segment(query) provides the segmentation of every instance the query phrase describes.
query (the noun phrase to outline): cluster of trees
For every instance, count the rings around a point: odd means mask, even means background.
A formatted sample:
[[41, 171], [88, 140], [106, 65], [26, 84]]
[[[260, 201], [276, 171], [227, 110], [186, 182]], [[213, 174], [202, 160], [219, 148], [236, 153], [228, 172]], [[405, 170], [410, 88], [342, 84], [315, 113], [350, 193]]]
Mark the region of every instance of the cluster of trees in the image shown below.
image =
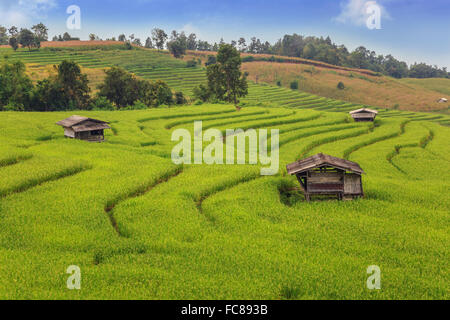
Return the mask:
[[226, 101], [234, 104], [238, 108], [239, 98], [247, 95], [248, 91], [247, 74], [243, 74], [241, 71], [241, 67], [242, 61], [239, 53], [236, 48], [229, 44], [224, 44], [220, 46], [217, 56], [217, 61], [207, 66], [207, 76], [208, 80], [207, 85], [201, 85], [194, 89], [194, 97], [199, 100], [206, 102], [207, 101]]
[[171, 89], [162, 81], [152, 82], [144, 80], [139, 80], [122, 68], [114, 67], [107, 71], [105, 80], [99, 87], [99, 91], [96, 96], [91, 97], [88, 78], [81, 71], [80, 67], [75, 62], [63, 61], [59, 66], [54, 66], [56, 72], [48, 78], [38, 81], [35, 86], [26, 73], [25, 65], [19, 61], [10, 63], [7, 61], [0, 65], [0, 110], [13, 111], [56, 111], [80, 109], [84, 110], [101, 109], [106, 110], [125, 109], [141, 109], [163, 105], [169, 105], [174, 103], [183, 104], [187, 102], [180, 91], [174, 95]]
[[391, 55], [383, 56], [376, 53], [361, 46], [351, 52], [343, 45], [336, 45], [329, 37], [325, 38], [321, 37], [306, 37], [296, 34], [291, 35], [286, 35], [272, 46], [269, 42], [263, 42], [259, 39], [253, 37], [248, 45], [243, 37], [236, 41], [232, 41], [232, 45], [236, 46], [241, 52], [260, 54], [271, 54], [283, 56], [296, 57], [320, 61], [334, 65], [354, 68], [367, 69], [397, 78], [410, 77], [418, 78], [433, 77], [450, 77], [450, 73], [444, 68], [440, 69], [436, 66], [430, 66], [422, 63], [413, 65], [410, 69], [406, 63], [398, 60]]
[[19, 49], [19, 45], [29, 48], [30, 50], [33, 48], [40, 48], [41, 42], [48, 41], [48, 28], [44, 24], [40, 23], [33, 26], [31, 29], [23, 28], [19, 30], [16, 26], [13, 26], [8, 29], [0, 25], [0, 45], [9, 45], [15, 50]]
[[[148, 107], [156, 107], [163, 104], [170, 105], [174, 103], [173, 95], [172, 91], [165, 82], [159, 80], [155, 82], [140, 80], [122, 68], [118, 67], [113, 67], [106, 71], [106, 77], [103, 83], [99, 87], [98, 97], [103, 97], [114, 103], [117, 108], [122, 109], [128, 106], [139, 105], [144, 105]], [[181, 94], [182, 100], [176, 99], [178, 104], [186, 103], [182, 94], [183, 93], [175, 93], [178, 98]]]
[[79, 38], [73, 37], [67, 32], [66, 32], [62, 35], [55, 35], [52, 40], [53, 41], [61, 41], [59, 42], [68, 41], [78, 41], [81, 39]]
[[[443, 77], [450, 77], [450, 74], [445, 67], [441, 69], [436, 66], [427, 65], [423, 63], [413, 65], [409, 68], [406, 62], [400, 61], [391, 55], [378, 55], [376, 52], [369, 50], [362, 46], [350, 52], [344, 45], [336, 45], [329, 37], [325, 38], [321, 37], [306, 37], [296, 34], [291, 35], [286, 35], [273, 45], [267, 41], [262, 41], [255, 37], [251, 38], [249, 42], [243, 37], [236, 41], [231, 41], [231, 46], [244, 53], [257, 54], [268, 54], [292, 57], [296, 57], [320, 61], [334, 65], [354, 68], [367, 69], [397, 78], [409, 77], [418, 78]], [[166, 46], [174, 56], [178, 58], [185, 54], [186, 50], [211, 51], [217, 52], [225, 43], [222, 38], [219, 43], [210, 44], [206, 41], [198, 40], [196, 34], [193, 33], [188, 36], [183, 32], [172, 31], [170, 39], [163, 29], [154, 29], [152, 32], [152, 37], [147, 38], [145, 47], [150, 48], [156, 48], [162, 51]]]

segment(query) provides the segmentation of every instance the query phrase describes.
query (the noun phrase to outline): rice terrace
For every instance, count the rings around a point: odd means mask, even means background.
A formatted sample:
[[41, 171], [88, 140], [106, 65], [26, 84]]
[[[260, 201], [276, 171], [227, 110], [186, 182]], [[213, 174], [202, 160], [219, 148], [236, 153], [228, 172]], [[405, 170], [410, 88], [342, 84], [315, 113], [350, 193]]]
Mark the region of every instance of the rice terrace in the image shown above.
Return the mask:
[[[39, 299], [252, 300], [302, 300], [449, 299], [450, 185], [450, 119], [448, 102], [437, 101], [448, 96], [448, 78], [404, 79], [348, 65], [334, 68], [322, 61], [281, 59], [281, 55], [243, 51], [238, 81], [246, 80], [239, 93], [222, 93], [225, 99], [199, 98], [210, 88], [214, 65], [219, 66], [223, 55], [239, 52], [230, 45], [221, 44], [216, 51], [186, 50], [180, 59], [164, 48], [146, 47], [130, 41], [101, 41], [93, 37], [93, 41], [43, 42], [39, 49], [0, 47], [0, 68], [5, 75], [14, 72], [35, 92], [19, 108], [13, 99], [0, 103], [0, 300]], [[59, 108], [33, 101], [44, 101], [44, 93], [65, 91], [64, 85], [52, 92], [52, 83], [64, 83], [60, 74], [69, 69], [79, 73], [78, 81], [91, 96], [72, 100], [85, 106], [81, 109], [72, 104]], [[108, 84], [122, 77], [136, 86], [114, 88], [118, 90], [137, 87], [142, 93], [131, 102], [115, 100]], [[177, 130], [187, 134], [189, 141], [183, 156], [192, 151], [189, 161], [173, 161]], [[370, 265], [381, 269], [381, 290], [369, 290], [366, 285]], [[68, 290], [66, 284], [72, 270], [81, 270], [81, 290]], [[343, 188], [348, 178], [358, 190], [348, 197]], [[229, 163], [226, 157], [240, 154], [244, 161]], [[8, 96], [23, 98], [25, 85]], [[383, 103], [397, 95], [405, 104]], [[252, 129], [259, 134], [253, 145], [249, 133]], [[269, 174], [260, 174], [271, 165], [277, 169]], [[407, 98], [412, 91], [423, 99]], [[205, 161], [208, 152], [217, 162]], [[207, 130], [221, 135], [213, 139]], [[258, 157], [266, 146], [266, 158]], [[206, 67], [208, 58], [217, 61]], [[6, 84], [0, 74], [0, 88]]]

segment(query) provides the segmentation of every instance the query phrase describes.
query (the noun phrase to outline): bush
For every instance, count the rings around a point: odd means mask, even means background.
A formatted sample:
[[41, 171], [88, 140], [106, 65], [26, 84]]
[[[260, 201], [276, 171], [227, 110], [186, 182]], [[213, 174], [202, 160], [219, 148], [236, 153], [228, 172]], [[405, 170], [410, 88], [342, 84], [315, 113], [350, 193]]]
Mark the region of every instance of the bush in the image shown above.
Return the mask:
[[345, 86], [343, 82], [339, 82], [337, 86], [338, 89], [340, 90], [344, 90], [345, 88]]
[[200, 100], [201, 101], [206, 102], [211, 99], [211, 95], [208, 89], [205, 85], [201, 84], [200, 86], [194, 88], [193, 91], [193, 95], [196, 100]]
[[246, 57], [242, 58], [242, 62], [253, 62], [255, 61], [255, 57], [253, 56], [244, 56]]
[[296, 81], [292, 81], [290, 84], [290, 88], [293, 90], [298, 90], [299, 88], [299, 84], [298, 80], [294, 80]]
[[139, 100], [138, 100], [136, 101], [135, 101], [133, 105], [128, 108], [128, 109], [133, 110], [143, 110], [148, 109], [148, 106], [146, 104]]
[[175, 95], [175, 102], [177, 105], [181, 105], [186, 104], [187, 101], [186, 100], [184, 96], [183, 92], [176, 92]]
[[212, 55], [209, 55], [208, 58], [207, 63], [206, 61], [205, 66], [207, 66], [212, 65], [217, 63], [217, 61], [216, 56]]
[[132, 50], [133, 48], [133, 47], [130, 42], [125, 42], [124, 46], [125, 48], [125, 50]]
[[89, 109], [94, 110], [98, 110], [111, 111], [116, 110], [115, 106], [109, 100], [102, 96], [98, 96], [90, 101]]
[[277, 86], [281, 87], [282, 85], [281, 81], [279, 79], [276, 83]]
[[197, 65], [197, 61], [195, 60], [189, 60], [188, 62], [187, 60], [186, 67], [189, 68], [195, 68]]

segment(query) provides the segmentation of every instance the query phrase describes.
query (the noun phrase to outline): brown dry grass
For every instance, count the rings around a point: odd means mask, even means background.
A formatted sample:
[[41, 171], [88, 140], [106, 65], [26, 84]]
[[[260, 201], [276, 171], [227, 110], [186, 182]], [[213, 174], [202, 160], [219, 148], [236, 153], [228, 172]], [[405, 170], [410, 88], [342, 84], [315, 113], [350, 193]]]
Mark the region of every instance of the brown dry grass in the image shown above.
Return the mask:
[[[294, 79], [299, 81], [300, 90], [326, 97], [360, 104], [364, 104], [386, 108], [397, 108], [401, 110], [420, 111], [448, 111], [448, 106], [436, 102], [443, 94], [418, 85], [407, 83], [386, 76], [371, 76], [344, 70], [331, 70], [327, 68], [287, 63], [255, 62], [244, 63], [242, 69], [249, 73], [249, 79], [258, 82], [263, 82], [275, 85], [279, 81], [287, 88]], [[343, 90], [337, 89], [337, 85], [341, 80], [347, 87]]]
[[[259, 54], [241, 53], [242, 58], [249, 56], [253, 56], [257, 59], [268, 59], [272, 58], [279, 59], [283, 59], [283, 63], [296, 64], [307, 65], [326, 68], [334, 70], [341, 70], [355, 72], [360, 73], [366, 75], [376, 76], [378, 74], [370, 70], [351, 68], [344, 67], [333, 65], [326, 63], [318, 61], [300, 58], [294, 57], [290, 57], [274, 55], [266, 54]], [[193, 58], [197, 59], [199, 58], [203, 61], [207, 61], [207, 57], [210, 55], [216, 55], [218, 52], [200, 51], [191, 51], [187, 50], [186, 60], [189, 60]]]

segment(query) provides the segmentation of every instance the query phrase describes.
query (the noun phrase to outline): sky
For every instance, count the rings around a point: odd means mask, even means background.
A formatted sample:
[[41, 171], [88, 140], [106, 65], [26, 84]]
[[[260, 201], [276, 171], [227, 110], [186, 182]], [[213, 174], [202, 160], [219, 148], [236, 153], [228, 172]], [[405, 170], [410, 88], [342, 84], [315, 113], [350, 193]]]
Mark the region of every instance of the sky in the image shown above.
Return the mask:
[[[343, 44], [352, 50], [361, 45], [380, 54], [391, 54], [395, 57], [410, 64], [417, 62], [424, 62], [450, 69], [450, 0], [275, 0], [99, 0], [0, 0], [0, 25], [8, 26], [29, 27], [41, 21], [48, 26], [50, 38], [57, 34], [68, 32], [73, 36], [86, 40], [91, 32], [104, 39], [113, 37], [123, 33], [127, 35], [134, 34], [144, 42], [154, 27], [165, 29], [167, 33], [174, 30], [196, 33], [200, 39], [212, 42], [219, 41], [221, 37], [227, 42], [244, 37], [248, 40], [254, 36], [273, 43], [287, 34], [297, 33], [301, 35], [330, 37], [337, 44]], [[67, 29], [68, 7], [76, 4], [80, 9], [81, 30], [71, 30]], [[380, 29], [368, 29], [367, 20], [375, 21], [366, 10], [375, 6], [380, 10]]]

